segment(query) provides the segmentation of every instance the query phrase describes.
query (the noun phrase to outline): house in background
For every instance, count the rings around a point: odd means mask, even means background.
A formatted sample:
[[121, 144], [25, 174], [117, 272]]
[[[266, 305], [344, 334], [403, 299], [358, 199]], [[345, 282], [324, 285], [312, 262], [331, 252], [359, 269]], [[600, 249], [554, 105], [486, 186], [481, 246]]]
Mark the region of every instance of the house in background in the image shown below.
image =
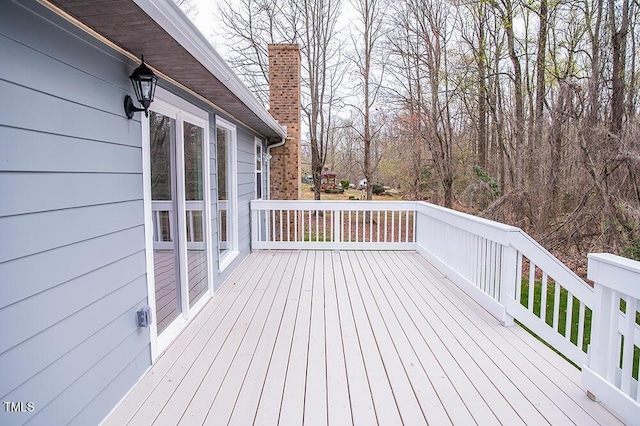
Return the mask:
[[[296, 45], [270, 45], [272, 116], [253, 96], [172, 0], [118, 0], [106, 2], [76, 0], [7, 0], [0, 5], [0, 327], [0, 424], [97, 424], [113, 409], [250, 252], [250, 200], [265, 198], [297, 198], [299, 191], [299, 76], [299, 52]], [[138, 65], [141, 54], [160, 79], [148, 118], [141, 111], [128, 120], [122, 100], [133, 93], [129, 76]], [[152, 314], [149, 328], [138, 325], [138, 311], [148, 306]]]

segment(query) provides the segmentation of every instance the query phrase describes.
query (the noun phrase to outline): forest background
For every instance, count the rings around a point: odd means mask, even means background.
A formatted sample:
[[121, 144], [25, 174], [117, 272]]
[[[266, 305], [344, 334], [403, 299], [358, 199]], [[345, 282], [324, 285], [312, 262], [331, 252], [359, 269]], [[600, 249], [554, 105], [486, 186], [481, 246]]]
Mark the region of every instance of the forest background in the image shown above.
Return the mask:
[[211, 40], [258, 98], [268, 107], [268, 43], [299, 43], [302, 57], [303, 165], [303, 174], [313, 175], [315, 198], [320, 199], [320, 173], [327, 167], [352, 184], [363, 178], [396, 189], [407, 199], [428, 201], [520, 227], [582, 276], [586, 273], [586, 253], [607, 251], [640, 260], [640, 158], [638, 113], [640, 2], [635, 0], [222, 0], [206, 14], [195, 0], [175, 0], [192, 18], [216, 23]]

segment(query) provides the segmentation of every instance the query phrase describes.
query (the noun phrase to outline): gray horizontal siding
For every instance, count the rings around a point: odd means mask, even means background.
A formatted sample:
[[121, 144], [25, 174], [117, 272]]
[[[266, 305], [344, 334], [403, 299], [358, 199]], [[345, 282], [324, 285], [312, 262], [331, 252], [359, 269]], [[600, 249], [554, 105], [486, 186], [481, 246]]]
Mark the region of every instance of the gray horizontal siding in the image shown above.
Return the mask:
[[238, 127], [238, 194], [239, 198], [238, 203], [239, 233], [239, 251], [249, 254], [250, 248], [250, 201], [255, 199], [255, 149], [254, 134], [248, 132], [244, 127]]
[[[0, 323], [9, 323], [13, 321], [22, 326], [7, 329], [0, 344], [0, 354], [67, 318], [91, 304], [144, 275], [145, 253], [141, 251], [131, 256], [54, 287], [45, 292], [40, 293], [6, 307], [0, 311]], [[63, 300], [70, 294], [74, 295], [55, 309], [51, 309], [51, 300]], [[4, 388], [0, 383], [0, 394]], [[34, 317], [33, 312], [39, 313]]]
[[128, 77], [134, 64], [32, 0], [0, 2], [0, 94], [0, 240], [0, 378], [1, 401], [33, 401], [36, 409], [31, 413], [7, 413], [0, 409], [0, 424], [99, 423], [150, 365], [149, 331], [136, 327], [135, 310], [147, 303], [142, 177], [141, 132], [139, 113], [133, 121], [125, 119], [122, 104], [124, 95], [131, 92]]
[[[0, 263], [82, 241], [142, 225], [144, 221], [142, 200], [130, 202], [112, 203], [83, 207], [12, 216], [0, 218], [0, 234], [11, 244], [4, 244], [0, 250]], [[62, 198], [66, 193], [62, 190], [57, 192]]]
[[[0, 168], [5, 171], [39, 172], [96, 173], [140, 173], [140, 167], [142, 160], [140, 147], [134, 145], [140, 143], [139, 139], [127, 141], [130, 145], [118, 143], [110, 143], [86, 139], [72, 138], [66, 136], [25, 129], [3, 127], [3, 139], [0, 145]], [[59, 155], [61, 151], [66, 155]]]
[[[43, 368], [32, 371], [33, 376], [21, 383], [4, 396], [5, 400], [14, 400], [21, 401], [36, 398], [38, 407], [43, 408], [61, 394], [60, 388], [65, 389], [79, 379], [132, 334], [136, 335], [140, 332], [131, 327], [135, 322], [135, 316], [130, 315], [133, 308], [146, 298], [145, 277], [139, 277], [85, 307], [72, 316], [43, 331], [40, 341], [49, 341], [52, 346], [57, 346], [68, 349]], [[80, 320], [87, 321], [86, 325], [80, 326]], [[130, 329], [129, 333], [123, 334], [122, 329]], [[85, 392], [92, 392], [94, 389], [86, 388]], [[78, 335], [71, 335], [72, 330]], [[78, 344], [79, 336], [83, 338]], [[145, 344], [142, 338], [140, 344]], [[33, 360], [27, 362], [36, 364]]]
[[[84, 105], [0, 80], [0, 91], [3, 95], [0, 104], [0, 114], [3, 118], [3, 126], [13, 127], [83, 139], [95, 140], [105, 142], [141, 146], [140, 127], [138, 122], [124, 123], [122, 117], [123, 111], [118, 110], [119, 115], [101, 110], [92, 105]], [[94, 104], [101, 101], [102, 91], [98, 90], [100, 86], [85, 88], [94, 94]], [[20, 104], [24, 104], [24, 108], [16, 108], [16, 104], [11, 100], [19, 100]], [[110, 86], [110, 90], [116, 90], [124, 96], [122, 90]], [[122, 98], [118, 104], [122, 106]], [[34, 117], [40, 118], [34, 121]], [[76, 91], [85, 89], [78, 88]]]
[[[143, 249], [144, 232], [143, 227], [137, 227], [124, 230], [97, 238], [84, 241], [19, 259], [9, 262], [0, 263], [0, 309], [24, 299], [53, 288], [58, 285], [89, 273], [138, 252]], [[46, 265], [47, 267], [34, 267], [34, 265]]]
[[147, 349], [143, 348], [137, 356], [120, 372], [114, 378], [102, 392], [94, 397], [84, 408], [70, 423], [70, 425], [79, 426], [83, 426], [91, 424], [94, 418], [94, 413], [99, 412], [110, 412], [121, 400], [119, 394], [122, 389], [130, 389], [136, 384], [136, 380], [132, 380], [132, 378], [140, 377], [144, 371], [148, 368], [149, 362], [149, 354]]
[[[9, 172], [3, 174], [3, 178], [0, 182], [0, 194], [6, 194], [8, 199], [0, 207], [0, 216], [22, 215], [37, 212], [67, 209], [86, 206], [95, 206], [107, 203], [111, 204], [132, 201], [139, 201], [142, 193], [142, 176], [138, 174], [69, 173], [15, 173]], [[65, 196], [60, 198], [59, 191], [65, 191]]]
[[[122, 280], [125, 284], [108, 282], [116, 280], [94, 275], [90, 278], [96, 278], [100, 284], [108, 288], [100, 294], [100, 290], [84, 290], [93, 292], [92, 303], [82, 307], [59, 321], [54, 310], [50, 306], [46, 309], [55, 313], [46, 313], [44, 309], [38, 312], [47, 318], [37, 320], [39, 324], [24, 329], [32, 334], [20, 343], [19, 350], [8, 350], [0, 354], [0, 369], [3, 379], [0, 385], [0, 394], [7, 395], [31, 381], [36, 380], [40, 372], [50, 367], [54, 368], [55, 363], [65, 358], [69, 353], [82, 345], [86, 345], [91, 337], [101, 338], [104, 326], [130, 310], [131, 306], [146, 297], [146, 292], [141, 296], [139, 285], [140, 276], [130, 281], [128, 277]], [[76, 290], [80, 284], [87, 284], [81, 278], [71, 284]], [[52, 381], [48, 386], [51, 390], [57, 390]], [[13, 335], [13, 341], [23, 340]], [[18, 324], [15, 319], [9, 323]], [[124, 297], [134, 297], [130, 301]], [[74, 308], [66, 308], [68, 313]], [[126, 325], [130, 326], [131, 317]], [[18, 319], [25, 320], [24, 315]], [[96, 353], [96, 357], [104, 355]], [[29, 356], [25, 357], [26, 352]]]

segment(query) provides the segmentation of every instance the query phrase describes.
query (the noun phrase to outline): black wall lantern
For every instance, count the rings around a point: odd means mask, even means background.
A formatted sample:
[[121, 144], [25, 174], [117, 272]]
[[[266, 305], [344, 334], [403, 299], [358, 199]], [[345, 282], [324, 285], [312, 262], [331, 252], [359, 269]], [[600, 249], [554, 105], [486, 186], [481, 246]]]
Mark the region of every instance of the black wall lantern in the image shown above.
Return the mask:
[[152, 70], [145, 65], [143, 55], [141, 58], [141, 65], [134, 70], [130, 77], [138, 102], [141, 104], [142, 108], [135, 107], [131, 98], [128, 94], [124, 100], [124, 107], [127, 118], [132, 119], [135, 112], [143, 110], [148, 118], [148, 109], [154, 98], [155, 90], [158, 77], [154, 74]]

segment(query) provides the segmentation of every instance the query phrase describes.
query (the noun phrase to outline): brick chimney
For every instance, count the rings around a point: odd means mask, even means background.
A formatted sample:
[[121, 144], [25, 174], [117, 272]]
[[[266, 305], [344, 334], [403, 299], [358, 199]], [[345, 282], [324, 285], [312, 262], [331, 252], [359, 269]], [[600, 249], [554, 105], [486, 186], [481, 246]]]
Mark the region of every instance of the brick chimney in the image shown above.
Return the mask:
[[287, 134], [286, 143], [282, 146], [271, 149], [270, 174], [270, 198], [276, 200], [297, 200], [301, 198], [301, 178], [300, 117], [300, 52], [298, 44], [272, 44], [268, 45], [269, 65], [270, 113], [279, 123], [287, 128]]

